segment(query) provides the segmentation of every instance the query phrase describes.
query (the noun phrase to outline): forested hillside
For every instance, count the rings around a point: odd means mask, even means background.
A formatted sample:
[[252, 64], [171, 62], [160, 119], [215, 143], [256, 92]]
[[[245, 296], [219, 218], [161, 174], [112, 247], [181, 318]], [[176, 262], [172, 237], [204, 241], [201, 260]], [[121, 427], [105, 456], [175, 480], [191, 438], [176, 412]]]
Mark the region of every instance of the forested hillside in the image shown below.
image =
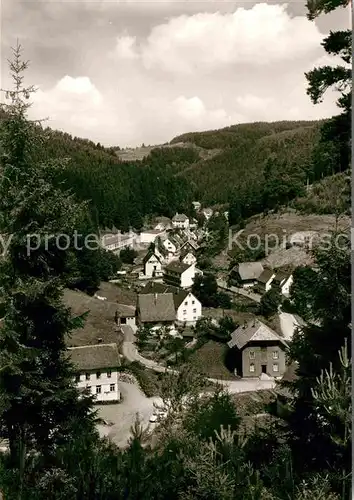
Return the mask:
[[68, 157], [67, 167], [58, 174], [57, 182], [63, 182], [66, 188], [70, 188], [79, 200], [88, 200], [93, 222], [96, 226], [107, 227], [114, 225], [122, 230], [128, 230], [131, 225], [138, 230], [142, 225], [144, 215], [155, 213], [162, 215], [171, 216], [178, 210], [189, 212], [192, 196], [188, 181], [176, 178], [174, 174], [180, 165], [184, 168], [200, 157], [192, 150], [178, 149], [176, 153], [174, 148], [169, 149], [169, 153], [162, 162], [155, 161], [156, 152], [149, 155], [149, 161], [137, 162], [122, 162], [117, 156], [112, 149], [106, 149], [89, 141], [72, 137], [68, 134], [46, 129], [43, 134], [45, 138], [44, 149], [44, 160], [55, 157]]
[[311, 170], [313, 150], [319, 139], [320, 122], [277, 122], [273, 123], [260, 123], [240, 125], [225, 129], [197, 134], [188, 134], [178, 137], [174, 141], [188, 140], [206, 148], [224, 148], [221, 153], [206, 161], [200, 161], [184, 171], [181, 176], [191, 181], [196, 189], [196, 196], [208, 204], [233, 202], [236, 198], [241, 204], [259, 205], [250, 212], [264, 209], [262, 203], [265, 179], [264, 170], [269, 160], [276, 161], [280, 172], [273, 169], [272, 176], [276, 177], [280, 173], [286, 176], [300, 178], [300, 184], [304, 185]]
[[43, 135], [44, 145], [39, 154], [42, 161], [55, 157], [68, 157], [67, 166], [57, 176], [56, 181], [71, 189], [78, 200], [88, 200], [92, 221], [96, 227], [116, 227], [124, 231], [131, 227], [141, 229], [145, 215], [157, 214], [171, 216], [178, 210], [191, 215], [191, 201], [195, 198], [208, 205], [223, 203], [230, 204], [232, 222], [287, 203], [297, 197], [303, 196], [306, 182], [335, 172], [321, 170], [320, 128], [324, 122], [283, 122], [242, 124], [218, 130], [187, 134], [174, 138], [169, 145], [154, 148], [140, 160], [124, 161], [118, 156], [122, 153], [115, 148], [105, 148], [101, 145], [47, 128], [38, 132]]

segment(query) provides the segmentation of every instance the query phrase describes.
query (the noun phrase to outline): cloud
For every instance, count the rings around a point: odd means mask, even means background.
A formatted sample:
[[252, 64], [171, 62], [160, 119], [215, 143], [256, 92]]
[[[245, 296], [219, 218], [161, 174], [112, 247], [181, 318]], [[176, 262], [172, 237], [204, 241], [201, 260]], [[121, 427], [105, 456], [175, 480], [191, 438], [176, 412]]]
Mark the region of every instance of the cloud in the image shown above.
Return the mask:
[[200, 13], [190, 16], [183, 15], [171, 19], [167, 22], [154, 27], [146, 41], [135, 47], [135, 55], [140, 57], [145, 68], [152, 70], [156, 68], [167, 72], [192, 74], [196, 71], [214, 71], [223, 66], [242, 64], [264, 66], [294, 59], [300, 59], [318, 50], [322, 36], [314, 23], [310, 23], [304, 16], [291, 18], [286, 10], [286, 5], [269, 5], [262, 3], [254, 6], [250, 9], [238, 8], [234, 13]]
[[[128, 16], [119, 29], [111, 25], [112, 8], [100, 10], [90, 22], [92, 38], [80, 31], [80, 42], [69, 47], [66, 34], [62, 45], [54, 35], [50, 47], [52, 59], [57, 61], [55, 73], [50, 69], [50, 78], [46, 78], [47, 64], [37, 70], [42, 84], [34, 102], [32, 117], [50, 117], [50, 126], [109, 145], [131, 146], [163, 143], [184, 132], [219, 128], [233, 124], [257, 121], [322, 118], [336, 113], [335, 94], [329, 92], [322, 105], [314, 106], [306, 94], [307, 84], [304, 73], [316, 66], [335, 61], [326, 55], [320, 45], [323, 37], [315, 24], [307, 20], [305, 16], [292, 16], [284, 5], [257, 4], [248, 8], [234, 8], [232, 12], [224, 10], [226, 4], [230, 11], [230, 3], [223, 2], [219, 12], [196, 12], [155, 20], [151, 26], [140, 25], [135, 16]], [[101, 27], [100, 35], [95, 37], [94, 22]], [[61, 25], [65, 16], [64, 10], [61, 14]], [[46, 30], [51, 30], [51, 25], [45, 24]], [[54, 58], [60, 49], [60, 59]], [[162, 2], [165, 9], [169, 0]], [[195, 11], [198, 2], [193, 2]]]

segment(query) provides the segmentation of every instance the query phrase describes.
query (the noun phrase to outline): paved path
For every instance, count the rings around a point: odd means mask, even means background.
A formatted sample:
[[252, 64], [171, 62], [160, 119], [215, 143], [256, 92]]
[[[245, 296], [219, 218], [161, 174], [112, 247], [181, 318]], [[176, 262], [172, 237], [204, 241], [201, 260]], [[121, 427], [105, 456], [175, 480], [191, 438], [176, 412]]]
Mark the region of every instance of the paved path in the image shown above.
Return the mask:
[[258, 294], [253, 292], [248, 289], [241, 288], [233, 286], [227, 286], [227, 282], [221, 279], [217, 279], [217, 283], [218, 287], [224, 290], [230, 291], [236, 294], [242, 295], [258, 303], [259, 303], [261, 299], [261, 295]]
[[[125, 337], [122, 348], [122, 352], [126, 359], [132, 362], [134, 361], [138, 361], [145, 366], [157, 372], [162, 372], [178, 374], [177, 370], [170, 369], [154, 361], [142, 357], [138, 352], [134, 343], [135, 337], [132, 328], [124, 325], [122, 327]], [[207, 380], [213, 383], [221, 385], [231, 393], [236, 393], [271, 389], [275, 387], [275, 381], [272, 379], [260, 380], [260, 378], [236, 380], [224, 380], [209, 378]]]
[[127, 445], [131, 432], [131, 426], [135, 424], [136, 416], [138, 412], [143, 427], [149, 426], [149, 420], [154, 410], [154, 404], [162, 404], [161, 398], [155, 397], [147, 398], [137, 385], [120, 381], [119, 386], [122, 396], [122, 403], [111, 405], [97, 405], [99, 412], [99, 416], [109, 423], [114, 423], [110, 426], [104, 425], [98, 425], [98, 429], [101, 436], [107, 436], [118, 446], [123, 447]]
[[299, 323], [302, 321], [304, 324], [300, 317], [300, 322], [295, 318], [293, 314], [281, 312], [279, 315], [280, 323], [281, 330], [283, 335], [286, 340], [291, 340], [296, 329], [298, 327], [302, 324]]

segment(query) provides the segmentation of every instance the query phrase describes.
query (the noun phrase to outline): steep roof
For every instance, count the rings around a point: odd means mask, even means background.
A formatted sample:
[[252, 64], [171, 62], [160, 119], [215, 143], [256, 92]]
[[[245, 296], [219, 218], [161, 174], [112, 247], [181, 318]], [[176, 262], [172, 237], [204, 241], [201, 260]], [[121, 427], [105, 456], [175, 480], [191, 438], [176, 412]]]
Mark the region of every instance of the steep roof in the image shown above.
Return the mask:
[[272, 269], [268, 268], [266, 268], [259, 277], [257, 281], [261, 283], [265, 284], [273, 277], [274, 273], [274, 272]]
[[198, 244], [194, 241], [189, 239], [189, 240], [183, 243], [181, 247], [181, 248], [190, 247], [195, 251], [198, 249]]
[[169, 263], [165, 268], [166, 272], [171, 271], [176, 273], [181, 274], [191, 267], [191, 265], [180, 262], [177, 260]]
[[156, 251], [149, 250], [145, 256], [144, 256], [143, 260], [143, 264], [146, 264], [152, 256], [155, 256], [159, 261], [161, 263], [159, 256], [154, 252]]
[[189, 254], [191, 254], [194, 258], [195, 256], [192, 250], [188, 248], [184, 248], [181, 253], [179, 260], [181, 261]]
[[153, 293], [179, 293], [181, 289], [168, 285], [163, 284], [165, 283], [160, 283], [149, 281], [145, 286], [140, 292], [140, 294]]
[[120, 361], [118, 349], [116, 343], [112, 343], [108, 344], [103, 344], [68, 348], [68, 353], [71, 361], [79, 371], [90, 370], [94, 370], [116, 368], [120, 365]]
[[140, 317], [142, 322], [151, 322], [170, 321], [174, 321], [175, 317], [175, 310], [173, 297], [172, 293], [153, 293], [149, 294], [138, 294], [138, 306], [140, 310]]
[[259, 341], [257, 342], [272, 341], [281, 342], [285, 346], [287, 346], [286, 342], [275, 332], [268, 327], [263, 323], [256, 319], [253, 323], [243, 325], [237, 328], [231, 335], [231, 339], [228, 343], [229, 348], [233, 348], [235, 345], [240, 351], [244, 347], [251, 341]]
[[259, 278], [262, 273], [264, 269], [262, 263], [260, 262], [244, 262], [236, 265], [233, 269], [234, 270], [238, 273], [242, 281], [243, 280], [255, 280]]
[[283, 282], [288, 280], [292, 274], [293, 273], [289, 270], [290, 271], [282, 270], [278, 270], [274, 278], [273, 283], [276, 285], [281, 285]]

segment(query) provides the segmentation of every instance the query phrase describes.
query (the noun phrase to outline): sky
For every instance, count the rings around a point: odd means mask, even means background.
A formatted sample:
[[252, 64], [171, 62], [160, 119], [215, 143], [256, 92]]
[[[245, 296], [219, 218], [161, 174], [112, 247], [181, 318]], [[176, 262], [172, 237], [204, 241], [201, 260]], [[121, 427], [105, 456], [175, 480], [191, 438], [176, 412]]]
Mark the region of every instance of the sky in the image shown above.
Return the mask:
[[37, 87], [29, 114], [31, 118], [47, 118], [48, 126], [109, 146], [132, 147], [169, 142], [174, 136], [187, 132], [221, 128], [238, 123], [284, 120], [309, 120], [329, 117], [337, 113], [335, 92], [329, 90], [322, 104], [313, 105], [306, 93], [307, 82], [304, 73], [317, 66], [337, 63], [325, 53], [320, 43], [329, 30], [348, 29], [350, 21], [349, 10], [338, 9], [313, 21], [307, 20], [305, 1], [274, 2], [187, 0], [121, 0], [31, 1], [1, 0], [1, 88], [12, 86], [7, 61], [18, 38], [23, 48], [23, 58], [31, 62], [25, 76], [25, 83]]

